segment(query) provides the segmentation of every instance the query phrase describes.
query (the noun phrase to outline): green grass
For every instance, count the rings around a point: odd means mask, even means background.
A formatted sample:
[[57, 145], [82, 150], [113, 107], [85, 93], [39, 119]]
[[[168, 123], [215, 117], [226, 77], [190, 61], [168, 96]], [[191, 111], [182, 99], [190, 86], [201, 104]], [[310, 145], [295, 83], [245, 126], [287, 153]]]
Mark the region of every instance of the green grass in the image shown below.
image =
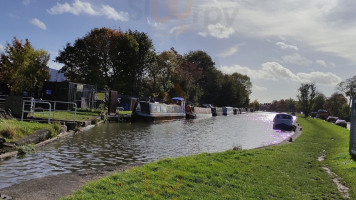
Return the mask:
[[132, 111], [117, 111], [118, 114], [125, 115], [131, 115], [132, 113]]
[[[91, 182], [78, 191], [63, 199], [344, 199], [328, 175], [322, 168], [326, 166], [341, 176], [350, 190], [350, 196], [356, 198], [356, 163], [350, 157], [348, 153], [348, 142], [349, 132], [345, 129], [318, 119], [309, 119], [299, 118], [299, 122], [303, 128], [303, 134], [294, 142], [290, 144], [270, 147], [261, 149], [237, 151], [228, 151], [220, 153], [205, 153], [193, 156], [170, 159], [165, 159], [139, 167]], [[326, 153], [326, 160], [320, 162], [316, 160], [324, 149]]]
[[58, 134], [59, 130], [57, 126], [59, 125], [55, 124], [44, 124], [33, 122], [25, 122], [14, 120], [7, 120], [1, 119], [0, 122], [0, 137], [4, 137], [5, 138], [7, 142], [14, 141], [15, 141], [26, 136], [34, 133], [34, 131], [41, 129], [49, 129], [51, 132], [52, 137], [56, 136]]
[[[100, 111], [99, 113], [95, 111], [96, 112], [81, 111], [77, 111], [76, 116], [76, 121], [80, 121], [91, 120], [95, 117], [101, 116], [100, 115]], [[66, 111], [55, 111], [54, 119], [59, 120], [74, 120], [74, 112]], [[41, 113], [35, 113], [30, 116], [32, 116], [38, 118], [43, 118], [48, 119], [48, 112], [45, 112]], [[53, 114], [51, 111], [51, 119], [53, 118]]]
[[95, 95], [97, 98], [97, 100], [104, 100], [105, 98], [105, 93], [96, 93]]

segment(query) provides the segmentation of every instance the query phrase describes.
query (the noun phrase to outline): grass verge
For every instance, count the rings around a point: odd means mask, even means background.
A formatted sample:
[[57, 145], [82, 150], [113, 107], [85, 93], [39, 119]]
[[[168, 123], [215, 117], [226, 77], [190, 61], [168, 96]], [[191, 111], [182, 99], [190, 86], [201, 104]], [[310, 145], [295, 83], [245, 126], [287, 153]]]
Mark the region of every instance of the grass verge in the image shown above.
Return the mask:
[[[345, 129], [318, 119], [299, 118], [299, 122], [303, 128], [303, 134], [294, 142], [290, 144], [252, 150], [232, 151], [211, 154], [207, 153], [193, 156], [170, 159], [165, 159], [139, 167], [91, 182], [78, 191], [63, 199], [189, 199], [344, 199], [328, 175], [322, 168], [326, 166], [339, 175], [350, 189], [350, 197], [356, 197], [356, 165], [348, 153], [348, 143], [349, 131]], [[326, 159], [320, 163], [317, 159], [324, 150], [326, 154]]]
[[[91, 120], [95, 117], [96, 117], [100, 116], [100, 112], [81, 111], [77, 111], [75, 118], [74, 117], [74, 112], [66, 111], [55, 111], [54, 115], [54, 119], [59, 120], [74, 120], [76, 117], [76, 121], [80, 121]], [[30, 115], [36, 118], [41, 118], [48, 119], [48, 112], [44, 112], [42, 113], [36, 113]], [[53, 119], [53, 113], [51, 113], [51, 119]]]
[[14, 120], [7, 120], [1, 119], [0, 122], [0, 137], [4, 137], [5, 138], [7, 142], [15, 141], [29, 135], [33, 134], [36, 130], [43, 129], [49, 129], [52, 137], [56, 136], [59, 132], [60, 128], [58, 124], [44, 124], [33, 122], [26, 122]]

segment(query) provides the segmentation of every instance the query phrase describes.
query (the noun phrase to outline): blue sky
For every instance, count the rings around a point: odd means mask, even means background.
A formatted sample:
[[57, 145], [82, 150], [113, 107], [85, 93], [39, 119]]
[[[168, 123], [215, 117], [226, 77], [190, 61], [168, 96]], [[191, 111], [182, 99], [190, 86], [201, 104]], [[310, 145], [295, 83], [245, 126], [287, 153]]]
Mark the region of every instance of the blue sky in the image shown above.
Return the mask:
[[[217, 68], [227, 74], [237, 72], [250, 76], [253, 86], [251, 100], [256, 99], [260, 102], [270, 102], [275, 99], [296, 98], [298, 88], [302, 82], [315, 82], [319, 91], [329, 96], [336, 91], [336, 84], [355, 75], [356, 53], [355, 49], [356, 23], [355, 16], [356, 2], [351, 0], [275, 0], [271, 1], [247, 0], [179, 0], [103, 0], [99, 1], [89, 0], [63, 0], [58, 1], [38, 0], [2, 0], [2, 11], [0, 15], [0, 53], [4, 48], [7, 42], [11, 42], [13, 38], [24, 39], [28, 38], [35, 48], [47, 50], [53, 60], [67, 43], [72, 43], [77, 39], [82, 37], [92, 29], [104, 27], [116, 29], [120, 28], [125, 31], [129, 29], [146, 32], [153, 41], [157, 53], [174, 47], [181, 55], [192, 50], [204, 50], [213, 58]], [[58, 69], [62, 66], [51, 61], [48, 65], [52, 68]]]

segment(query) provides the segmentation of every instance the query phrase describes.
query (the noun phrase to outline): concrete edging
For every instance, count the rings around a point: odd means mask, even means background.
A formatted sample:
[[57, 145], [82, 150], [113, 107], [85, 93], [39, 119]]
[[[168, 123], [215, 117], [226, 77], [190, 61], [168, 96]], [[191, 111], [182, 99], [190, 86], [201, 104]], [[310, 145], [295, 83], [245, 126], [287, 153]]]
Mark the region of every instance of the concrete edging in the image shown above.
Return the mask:
[[[75, 131], [71, 130], [69, 131], [65, 131], [60, 133], [55, 137], [41, 142], [37, 144], [35, 144], [36, 149], [44, 146], [58, 140], [62, 138], [64, 138], [73, 134], [76, 133]], [[12, 157], [16, 156], [18, 153], [18, 151], [13, 151], [11, 152], [7, 152], [3, 154], [0, 155], [0, 161]], [[80, 131], [86, 131], [96, 126], [94, 125], [88, 125], [88, 126], [80, 128], [79, 132]], [[104, 121], [100, 121], [96, 124], [99, 125], [105, 122]]]

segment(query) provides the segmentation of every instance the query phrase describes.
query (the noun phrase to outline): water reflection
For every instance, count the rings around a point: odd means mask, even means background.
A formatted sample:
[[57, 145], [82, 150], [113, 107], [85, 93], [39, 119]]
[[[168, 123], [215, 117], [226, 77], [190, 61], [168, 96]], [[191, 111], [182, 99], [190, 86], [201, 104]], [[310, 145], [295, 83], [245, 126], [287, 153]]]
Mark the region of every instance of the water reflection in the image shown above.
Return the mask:
[[187, 120], [181, 120], [157, 123], [111, 124], [98, 126], [86, 132], [77, 134], [51, 144], [38, 151], [37, 153], [28, 155], [22, 158], [14, 158], [0, 162], [0, 189], [19, 182], [36, 178], [41, 177], [84, 170], [100, 168], [107, 166], [126, 164], [145, 163], [166, 157], [175, 157], [196, 154], [204, 152], [219, 152], [231, 149], [235, 146], [240, 146], [244, 149], [249, 149], [278, 143], [294, 134], [290, 132], [279, 132], [272, 129], [272, 121], [275, 114], [271, 113], [252, 113], [254, 114], [235, 115], [224, 117], [214, 117], [205, 119]]

